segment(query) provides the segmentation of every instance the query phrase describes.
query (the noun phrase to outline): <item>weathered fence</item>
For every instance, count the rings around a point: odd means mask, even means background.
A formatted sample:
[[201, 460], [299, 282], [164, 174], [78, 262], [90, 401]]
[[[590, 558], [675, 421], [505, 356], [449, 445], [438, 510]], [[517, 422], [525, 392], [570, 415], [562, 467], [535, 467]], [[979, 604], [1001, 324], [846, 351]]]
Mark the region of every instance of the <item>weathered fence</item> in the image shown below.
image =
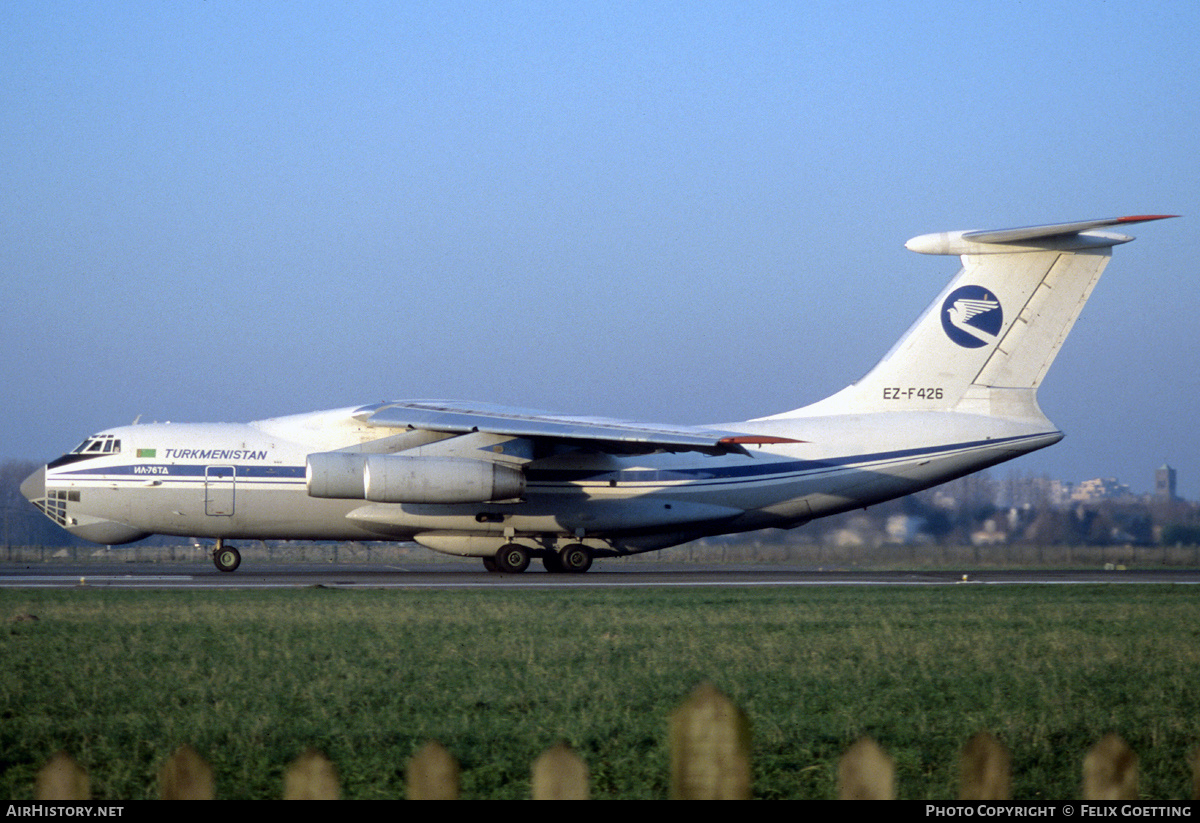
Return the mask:
[[[703, 684], [672, 715], [670, 721], [671, 798], [676, 799], [751, 799], [751, 744], [748, 721], [740, 709], [712, 686]], [[1080, 799], [1098, 801], [1137, 800], [1138, 788], [1138, 758], [1117, 735], [1108, 735], [1084, 756]], [[1011, 800], [1011, 758], [1004, 744], [985, 731], [968, 740], [961, 754], [960, 800]], [[864, 737], [845, 752], [838, 765], [837, 794], [838, 799], [896, 799], [893, 761], [877, 743]], [[589, 799], [587, 764], [563, 742], [543, 753], [531, 767], [531, 798], [536, 799]], [[446, 748], [431, 740], [410, 759], [406, 772], [408, 799], [458, 799], [460, 790], [458, 764]], [[176, 750], [158, 772], [160, 799], [212, 799], [216, 796], [213, 768], [189, 745]], [[340, 784], [336, 766], [322, 754], [310, 748], [285, 771], [283, 799], [340, 799]], [[65, 752], [54, 755], [38, 774], [35, 793], [38, 800], [90, 800], [89, 775]], [[1192, 766], [1192, 799], [1200, 799], [1200, 751]]]

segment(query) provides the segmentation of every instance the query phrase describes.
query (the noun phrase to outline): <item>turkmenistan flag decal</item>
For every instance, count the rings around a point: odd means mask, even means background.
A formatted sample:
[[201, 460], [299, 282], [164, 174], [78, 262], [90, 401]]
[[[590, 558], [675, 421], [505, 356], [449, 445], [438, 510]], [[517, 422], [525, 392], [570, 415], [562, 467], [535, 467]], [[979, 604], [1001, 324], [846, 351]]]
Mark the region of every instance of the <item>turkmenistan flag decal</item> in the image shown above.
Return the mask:
[[137, 451], [137, 458], [152, 458], [156, 457], [156, 449], [150, 449], [139, 448]]

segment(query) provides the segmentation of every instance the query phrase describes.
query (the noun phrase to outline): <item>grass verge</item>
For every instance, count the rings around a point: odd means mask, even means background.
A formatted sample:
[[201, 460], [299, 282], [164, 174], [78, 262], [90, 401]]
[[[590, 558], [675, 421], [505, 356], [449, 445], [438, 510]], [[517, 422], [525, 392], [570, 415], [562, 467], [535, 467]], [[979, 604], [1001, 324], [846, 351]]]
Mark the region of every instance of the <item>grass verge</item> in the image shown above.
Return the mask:
[[278, 798], [286, 765], [312, 745], [336, 762], [347, 798], [402, 798], [405, 762], [428, 738], [442, 742], [460, 762], [465, 798], [528, 798], [530, 763], [561, 739], [581, 753], [590, 768], [594, 798], [664, 798], [668, 787], [667, 717], [699, 682], [710, 681], [746, 710], [753, 726], [755, 795], [761, 798], [833, 798], [837, 758], [861, 735], [870, 735], [896, 759], [899, 797], [942, 800], [957, 796], [957, 753], [972, 733], [990, 729], [1012, 750], [1017, 798], [1077, 798], [1083, 754], [1107, 732], [1118, 732], [1140, 754], [1143, 798], [1181, 799], [1190, 791], [1189, 755], [1200, 745], [1200, 612], [1194, 587], [1101, 585], [906, 588], [660, 589], [550, 592], [309, 589], [229, 592], [0, 591], [0, 790], [7, 799], [30, 798], [36, 769], [57, 749], [66, 749], [88, 769], [97, 800], [155, 797], [157, 768], [178, 745], [189, 742], [215, 767], [219, 798]]

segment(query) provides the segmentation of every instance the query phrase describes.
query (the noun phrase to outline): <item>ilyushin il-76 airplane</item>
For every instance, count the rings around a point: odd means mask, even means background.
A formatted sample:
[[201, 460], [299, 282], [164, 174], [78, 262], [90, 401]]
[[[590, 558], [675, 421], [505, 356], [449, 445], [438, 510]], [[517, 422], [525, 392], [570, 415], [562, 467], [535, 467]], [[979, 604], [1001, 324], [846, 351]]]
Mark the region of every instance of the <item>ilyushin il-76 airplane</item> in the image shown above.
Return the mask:
[[216, 539], [212, 558], [218, 570], [232, 572], [241, 562], [231, 540], [410, 540], [442, 553], [481, 558], [488, 571], [520, 573], [537, 557], [551, 573], [584, 573], [596, 559], [652, 551], [711, 535], [798, 526], [814, 519], [907, 495], [1054, 444], [1063, 436], [1037, 404], [1037, 389], [1116, 246], [1134, 238], [1105, 229], [1173, 216], [1144, 215], [1013, 229], [945, 232], [914, 237], [906, 248], [919, 253], [962, 256], [962, 269], [878, 364], [860, 380], [816, 404], [742, 422], [690, 427], [552, 414], [490, 405], [440, 401], [386, 402], [238, 424], [138, 424], [102, 431], [25, 479], [20, 491], [56, 523], [83, 539], [114, 546], [157, 534]]

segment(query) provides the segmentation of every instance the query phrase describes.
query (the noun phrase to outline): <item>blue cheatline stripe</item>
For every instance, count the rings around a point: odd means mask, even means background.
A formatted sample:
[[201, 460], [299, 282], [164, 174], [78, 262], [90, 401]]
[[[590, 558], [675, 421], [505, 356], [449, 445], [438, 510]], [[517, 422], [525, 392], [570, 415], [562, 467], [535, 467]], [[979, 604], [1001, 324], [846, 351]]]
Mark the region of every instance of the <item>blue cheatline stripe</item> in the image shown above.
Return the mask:
[[305, 466], [250, 466], [231, 464], [135, 464], [129, 465], [95, 468], [55, 473], [54, 478], [70, 478], [94, 476], [108, 476], [131, 477], [139, 479], [149, 479], [157, 477], [181, 478], [192, 477], [204, 477], [209, 468], [223, 468], [233, 465], [236, 470], [237, 479], [285, 479], [305, 478]]

